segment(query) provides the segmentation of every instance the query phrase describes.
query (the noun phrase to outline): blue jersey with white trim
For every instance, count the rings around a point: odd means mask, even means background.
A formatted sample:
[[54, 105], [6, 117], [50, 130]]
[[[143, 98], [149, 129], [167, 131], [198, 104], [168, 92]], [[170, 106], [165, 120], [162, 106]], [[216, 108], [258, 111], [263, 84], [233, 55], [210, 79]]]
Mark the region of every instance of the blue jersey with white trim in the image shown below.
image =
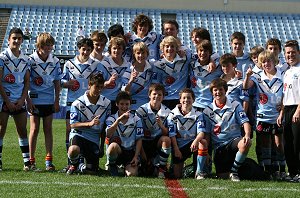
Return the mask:
[[62, 82], [66, 82], [72, 79], [76, 81], [75, 85], [71, 88], [68, 89], [67, 98], [67, 103], [70, 104], [82, 95], [83, 95], [88, 88], [88, 80], [91, 74], [96, 71], [97, 65], [100, 63], [89, 58], [85, 63], [80, 63], [77, 57], [77, 56], [73, 58], [75, 59], [69, 60], [64, 65]]
[[[19, 99], [21, 98], [24, 87], [24, 78], [30, 67], [29, 57], [25, 55], [21, 52], [20, 53], [19, 57], [15, 57], [10, 48], [8, 48], [0, 54], [0, 70], [2, 70], [2, 76], [1, 80], [3, 88], [6, 94], [11, 102], [15, 102]], [[0, 98], [0, 102], [3, 103], [3, 99], [1, 95]]]
[[236, 70], [241, 72], [242, 73], [242, 77], [244, 80], [247, 71], [250, 66], [251, 68], [254, 64], [250, 57], [248, 53], [244, 53], [244, 55], [240, 57], [236, 57], [237, 61], [237, 63]]
[[[139, 107], [144, 104], [148, 101], [148, 91], [150, 86], [152, 82], [153, 70], [153, 66], [147, 61], [143, 72], [139, 72], [138, 76], [136, 77], [131, 86], [130, 93], [132, 98], [131, 109], [135, 110]], [[134, 70], [134, 66], [130, 66], [130, 67], [126, 69], [125, 73], [123, 75], [123, 85], [122, 90], [125, 90], [125, 88], [129, 81], [131, 76], [131, 72], [135, 71]]]
[[187, 87], [187, 83], [188, 79], [190, 58], [186, 56], [182, 58], [177, 55], [176, 55], [175, 59], [171, 62], [167, 61], [165, 58], [163, 58], [159, 60], [154, 63], [155, 67], [154, 69], [155, 73], [154, 76], [154, 80], [164, 85], [166, 90], [165, 100], [171, 100], [178, 99], [180, 90]]
[[124, 58], [129, 62], [131, 62], [133, 57], [133, 53], [132, 49], [134, 44], [138, 42], [144, 42], [147, 46], [149, 50], [149, 53], [148, 60], [158, 60], [160, 56], [159, 51], [159, 47], [161, 35], [156, 33], [157, 32], [149, 32], [144, 38], [140, 38], [135, 34], [131, 35], [131, 36], [129, 39], [129, 41], [125, 50], [125, 53]]
[[168, 127], [167, 121], [167, 117], [168, 117], [171, 111], [171, 110], [164, 105], [162, 103], [158, 112], [155, 113], [151, 108], [150, 103], [146, 103], [138, 108], [136, 111], [136, 113], [140, 118], [142, 122], [144, 131], [144, 140], [152, 140], [156, 138], [157, 137], [162, 135], [162, 131], [156, 121], [156, 118], [158, 115], [162, 122], [165, 127]]
[[123, 64], [121, 65], [120, 66], [115, 63], [111, 57], [109, 57], [103, 61], [98, 65], [97, 70], [97, 71], [102, 73], [105, 80], [105, 81], [109, 80], [111, 76], [112, 76], [115, 72], [118, 76], [114, 83], [105, 88], [102, 92], [102, 95], [106, 96], [109, 99], [113, 101], [115, 101], [117, 95], [120, 91], [123, 84], [123, 76], [127, 68], [130, 68], [130, 63], [123, 59]]
[[89, 127], [72, 128], [70, 134], [70, 139], [77, 135], [99, 145], [100, 139], [100, 134], [104, 132], [105, 128], [105, 122], [109, 115], [110, 115], [111, 107], [111, 102], [105, 97], [101, 95], [100, 95], [98, 100], [96, 104], [92, 104], [89, 100], [87, 96], [87, 95], [89, 91], [86, 91], [86, 93], [77, 99], [73, 102], [70, 111], [70, 124], [72, 124], [80, 122], [88, 122], [93, 120], [96, 116], [100, 116], [99, 118], [100, 124]]
[[33, 104], [43, 105], [48, 104], [53, 104], [54, 102], [55, 96], [54, 81], [60, 81], [62, 74], [59, 59], [54, 56], [55, 55], [50, 54], [45, 62], [41, 60], [36, 51], [30, 56], [30, 61], [31, 65], [30, 69], [30, 81], [29, 96], [31, 99]]
[[226, 104], [222, 109], [216, 106], [214, 100], [209, 106], [205, 108], [203, 112], [204, 116], [204, 122], [202, 119], [202, 125], [198, 127], [201, 132], [211, 133], [211, 135], [215, 150], [221, 146], [225, 145], [231, 141], [236, 138], [241, 137], [241, 127], [244, 123], [249, 121], [242, 107], [239, 102], [226, 99]]
[[[244, 90], [243, 87], [243, 80], [240, 78], [236, 78], [236, 77], [232, 79], [231, 79], [227, 82], [228, 88], [227, 92], [226, 93], [227, 98], [228, 98], [233, 101], [238, 101], [243, 107], [243, 102], [245, 101], [249, 101], [249, 95], [248, 90]], [[220, 77], [223, 78], [223, 76]]]
[[193, 141], [196, 138], [197, 134], [201, 131], [199, 131], [197, 126], [200, 124], [200, 126], [203, 119], [203, 113], [197, 110], [193, 107], [191, 111], [187, 114], [186, 115], [182, 115], [179, 108], [180, 108], [178, 104], [171, 112], [167, 119], [168, 119], [169, 135], [169, 137], [176, 137], [176, 140], [179, 148], [181, 148]]
[[[144, 136], [142, 123], [140, 118], [136, 115], [132, 113], [130, 113], [130, 115], [126, 123], [119, 122], [117, 129], [112, 136], [112, 137], [116, 136], [120, 137], [121, 141], [121, 145], [123, 149], [128, 150], [136, 149], [135, 148], [136, 144], [137, 143], [135, 142]], [[118, 112], [115, 114], [110, 116], [106, 121], [107, 126], [106, 130], [106, 132], [109, 127], [111, 127], [114, 122], [118, 119]]]
[[199, 63], [198, 58], [197, 60], [193, 60], [190, 65], [190, 75], [191, 87], [194, 92], [196, 97], [193, 106], [203, 108], [207, 107], [212, 101], [213, 99], [211, 92], [209, 88], [211, 81], [215, 79], [220, 77], [223, 73], [219, 64], [217, 60], [215, 60], [215, 62], [217, 66], [215, 71], [211, 72], [208, 71], [208, 65], [203, 66]]
[[251, 76], [251, 80], [255, 83], [256, 87], [257, 94], [256, 94], [258, 102], [257, 103], [257, 112], [256, 117], [258, 121], [261, 121], [266, 122], [272, 124], [276, 124], [277, 119], [279, 115], [278, 108], [281, 104], [282, 99], [283, 95], [283, 72], [279, 69], [278, 68], [276, 73], [271, 80], [267, 77], [264, 71], [260, 71], [258, 75]]

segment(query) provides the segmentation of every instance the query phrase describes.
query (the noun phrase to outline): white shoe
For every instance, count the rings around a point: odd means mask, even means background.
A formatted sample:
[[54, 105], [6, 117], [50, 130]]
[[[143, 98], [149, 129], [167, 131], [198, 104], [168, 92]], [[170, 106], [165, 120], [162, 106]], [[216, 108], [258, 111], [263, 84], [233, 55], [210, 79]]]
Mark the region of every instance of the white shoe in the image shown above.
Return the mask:
[[201, 172], [202, 173], [197, 173], [195, 176], [196, 180], [202, 180], [206, 179], [207, 175], [207, 173]]
[[229, 178], [232, 180], [230, 181], [236, 182], [240, 182], [240, 177], [239, 179], [238, 173], [230, 173]]
[[299, 183], [300, 181], [300, 174], [297, 174], [297, 175], [293, 177], [293, 181]]

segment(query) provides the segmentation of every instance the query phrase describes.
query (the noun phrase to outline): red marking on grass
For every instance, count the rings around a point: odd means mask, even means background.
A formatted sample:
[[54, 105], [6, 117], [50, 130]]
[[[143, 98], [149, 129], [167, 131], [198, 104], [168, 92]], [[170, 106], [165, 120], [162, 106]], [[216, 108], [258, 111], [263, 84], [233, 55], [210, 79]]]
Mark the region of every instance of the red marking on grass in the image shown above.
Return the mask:
[[165, 179], [164, 181], [167, 188], [171, 197], [174, 198], [188, 198], [188, 196], [185, 192], [180, 183], [178, 180], [170, 179]]

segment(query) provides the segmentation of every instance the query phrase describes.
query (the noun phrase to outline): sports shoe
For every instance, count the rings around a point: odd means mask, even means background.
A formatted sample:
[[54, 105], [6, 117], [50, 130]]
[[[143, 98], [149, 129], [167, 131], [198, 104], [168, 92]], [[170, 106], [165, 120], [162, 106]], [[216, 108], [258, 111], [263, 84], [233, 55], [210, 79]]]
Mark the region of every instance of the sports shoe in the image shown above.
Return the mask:
[[30, 171], [30, 165], [24, 165], [23, 170], [26, 172]]
[[70, 166], [71, 165], [68, 165], [66, 166], [58, 172], [62, 173], [66, 173], [68, 170]]
[[292, 181], [293, 180], [291, 176], [289, 174], [285, 172], [281, 172], [280, 175], [282, 181]]
[[272, 179], [276, 181], [278, 181], [282, 180], [281, 177], [281, 175], [279, 171], [277, 171], [272, 174]]
[[50, 171], [55, 171], [55, 167], [54, 164], [50, 163], [52, 164], [46, 166], [46, 171], [52, 172]]
[[197, 173], [195, 176], [196, 180], [202, 180], [206, 178], [207, 177], [207, 173], [203, 172], [199, 172], [201, 173]]
[[240, 177], [239, 179], [238, 173], [230, 173], [229, 178], [232, 180], [230, 181], [236, 182], [240, 182]]
[[71, 175], [75, 173], [77, 171], [77, 167], [73, 165], [70, 165], [69, 168], [66, 173], [67, 175]]
[[300, 181], [300, 174], [297, 174], [297, 175], [293, 177], [293, 181], [299, 183]]
[[167, 172], [166, 168], [160, 167], [158, 169], [158, 178], [163, 179], [165, 179], [166, 178], [165, 173]]
[[109, 171], [111, 175], [112, 176], [118, 176], [118, 168], [116, 164], [109, 164]]
[[33, 163], [29, 165], [29, 169], [30, 167], [29, 171], [38, 172], [39, 172], [42, 170], [36, 167], [36, 163]]
[[109, 170], [109, 162], [106, 162], [105, 166], [105, 170]]

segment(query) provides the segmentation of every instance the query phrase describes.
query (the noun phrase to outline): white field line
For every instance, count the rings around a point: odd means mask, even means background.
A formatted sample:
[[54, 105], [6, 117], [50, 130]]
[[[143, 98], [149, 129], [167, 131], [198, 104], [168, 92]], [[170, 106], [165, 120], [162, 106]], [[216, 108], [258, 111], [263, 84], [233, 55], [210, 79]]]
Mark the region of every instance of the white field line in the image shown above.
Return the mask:
[[[166, 187], [162, 185], [161, 186], [155, 185], [150, 185], [130, 184], [112, 184], [102, 183], [93, 184], [95, 183], [75, 182], [44, 182], [26, 181], [6, 180], [0, 180], [0, 185], [3, 184], [13, 184], [17, 185], [21, 184], [32, 185], [47, 185], [47, 186], [51, 185], [72, 186], [88, 186], [105, 187], [109, 187], [126, 188], [131, 187], [135, 188], [154, 189], [165, 189]], [[248, 188], [242, 189], [238, 188], [231, 188], [215, 186], [211, 186], [213, 187], [207, 187], [206, 189], [202, 188], [201, 190], [219, 191], [222, 190], [243, 191], [247, 192], [252, 191], [273, 191], [271, 192], [278, 191], [284, 191], [289, 192], [287, 191], [294, 192], [300, 192], [300, 188]], [[171, 189], [178, 190], [188, 190], [186, 191], [195, 190], [198, 188], [173, 188]]]

